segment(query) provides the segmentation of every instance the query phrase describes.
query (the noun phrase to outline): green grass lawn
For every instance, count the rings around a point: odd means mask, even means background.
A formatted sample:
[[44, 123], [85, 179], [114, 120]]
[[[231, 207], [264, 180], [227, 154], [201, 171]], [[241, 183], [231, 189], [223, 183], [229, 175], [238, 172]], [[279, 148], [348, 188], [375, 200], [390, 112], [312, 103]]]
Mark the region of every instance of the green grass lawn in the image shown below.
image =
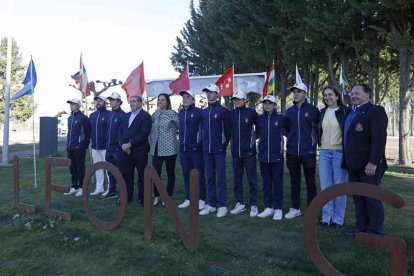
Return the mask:
[[[153, 214], [154, 235], [151, 241], [145, 240], [143, 233], [143, 209], [138, 207], [136, 202], [128, 204], [127, 213], [119, 228], [112, 230], [100, 230], [91, 224], [84, 213], [81, 198], [67, 197], [57, 193], [52, 193], [52, 207], [59, 210], [70, 212], [75, 216], [71, 222], [50, 218], [44, 215], [44, 158], [38, 158], [38, 189], [33, 189], [33, 178], [32, 159], [21, 159], [21, 202], [36, 204], [37, 210], [35, 214], [28, 214], [13, 208], [12, 167], [0, 167], [0, 234], [2, 238], [0, 247], [1, 275], [134, 275], [138, 274], [181, 275], [320, 275], [307, 253], [303, 239], [303, 216], [295, 219], [276, 222], [270, 219], [250, 218], [248, 212], [234, 216], [230, 214], [220, 219], [213, 214], [200, 217], [200, 248], [195, 252], [190, 254], [184, 247], [169, 217], [164, 208], [155, 208]], [[318, 228], [318, 240], [322, 251], [327, 259], [340, 271], [348, 275], [388, 275], [390, 271], [390, 254], [383, 252], [358, 246], [354, 240], [343, 235], [344, 230], [353, 227], [354, 222], [352, 198], [348, 198], [346, 224], [343, 229]], [[386, 204], [385, 235], [404, 238], [408, 246], [409, 272], [414, 273], [414, 254], [412, 250], [414, 243], [414, 168], [392, 166], [383, 179], [383, 187], [398, 194], [404, 198], [406, 203], [402, 209], [394, 209]], [[114, 217], [118, 209], [113, 200], [104, 201], [92, 198], [89, 203], [101, 219]], [[231, 157], [227, 156], [228, 208], [232, 209], [235, 203], [233, 194]], [[58, 184], [70, 184], [68, 168], [53, 168], [52, 182]], [[183, 182], [177, 161], [177, 180], [173, 200], [176, 205], [180, 204], [184, 198]], [[285, 168], [284, 195], [284, 213], [290, 208], [290, 188], [288, 172]], [[188, 226], [188, 209], [177, 211], [183, 222]], [[259, 176], [259, 210], [263, 209], [263, 199], [261, 178]], [[306, 190], [303, 182], [302, 187], [302, 212], [305, 214]], [[247, 182], [244, 196], [247, 200]]]

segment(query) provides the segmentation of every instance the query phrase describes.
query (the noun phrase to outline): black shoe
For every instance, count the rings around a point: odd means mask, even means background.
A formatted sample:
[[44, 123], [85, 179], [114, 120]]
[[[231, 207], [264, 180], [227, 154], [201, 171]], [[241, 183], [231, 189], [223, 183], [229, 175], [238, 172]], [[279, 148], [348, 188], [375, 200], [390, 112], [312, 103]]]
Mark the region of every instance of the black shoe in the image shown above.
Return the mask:
[[319, 226], [329, 226], [329, 223], [322, 221], [318, 221], [317, 224]]
[[345, 236], [350, 237], [355, 237], [356, 235], [356, 234], [360, 232], [357, 228], [353, 228], [353, 229], [348, 230], [345, 232]]
[[108, 199], [117, 197], [117, 194], [114, 192], [110, 192], [104, 196], [102, 196], [102, 199]]
[[[116, 205], [121, 205], [121, 199], [119, 196], [116, 201]], [[131, 198], [127, 200], [127, 202], [131, 202], [134, 200]]]
[[343, 225], [332, 222], [330, 225], [330, 227], [337, 228], [342, 228]]

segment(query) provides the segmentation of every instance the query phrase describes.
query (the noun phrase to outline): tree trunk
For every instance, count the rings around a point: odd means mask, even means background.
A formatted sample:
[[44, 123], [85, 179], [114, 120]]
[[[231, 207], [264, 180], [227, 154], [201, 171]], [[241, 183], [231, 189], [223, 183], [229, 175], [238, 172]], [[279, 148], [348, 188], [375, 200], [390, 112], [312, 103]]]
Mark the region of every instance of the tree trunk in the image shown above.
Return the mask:
[[329, 85], [332, 85], [336, 87], [339, 87], [339, 84], [337, 80], [336, 79], [335, 74], [333, 68], [333, 55], [334, 54], [330, 53], [328, 55], [328, 68], [329, 82], [328, 80]]
[[374, 95], [375, 95], [374, 99], [374, 103], [376, 104], [380, 104], [380, 89], [379, 85], [380, 79], [380, 73], [379, 62], [376, 63], [376, 64], [374, 80], [375, 84]]
[[411, 165], [409, 145], [409, 124], [410, 108], [410, 94], [411, 92], [409, 86], [410, 82], [408, 56], [408, 51], [407, 47], [403, 47], [399, 49], [400, 80], [400, 89], [399, 96], [400, 100], [399, 115], [399, 165]]
[[314, 104], [317, 108], [318, 107], [319, 97], [319, 70], [318, 67], [315, 71], [314, 76], [314, 89], [315, 93], [314, 98]]
[[286, 82], [286, 73], [284, 69], [284, 67], [281, 67], [279, 72], [280, 72], [281, 85], [280, 86], [281, 95], [280, 106], [280, 112], [283, 113], [285, 112], [286, 108], [286, 89], [287, 91]]

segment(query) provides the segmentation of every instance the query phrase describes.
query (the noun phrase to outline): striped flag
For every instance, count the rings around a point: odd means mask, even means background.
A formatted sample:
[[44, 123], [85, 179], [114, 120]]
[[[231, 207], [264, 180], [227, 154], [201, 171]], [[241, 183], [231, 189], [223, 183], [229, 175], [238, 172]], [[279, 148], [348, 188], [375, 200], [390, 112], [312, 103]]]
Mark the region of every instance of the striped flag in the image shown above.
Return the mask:
[[348, 80], [346, 76], [343, 71], [342, 65], [341, 64], [340, 70], [340, 74], [339, 81], [341, 93], [344, 95], [349, 95], [350, 89], [349, 81]]
[[266, 97], [268, 95], [274, 95], [275, 87], [275, 67], [274, 63], [273, 63], [271, 68], [267, 75], [267, 77], [264, 85], [262, 94], [262, 98]]
[[80, 68], [79, 72], [78, 72], [73, 75], [71, 75], [72, 79], [74, 79], [76, 84], [78, 84], [78, 91], [79, 89], [82, 93], [87, 95], [88, 97], [90, 94], [90, 87], [86, 70], [83, 64], [82, 54], [81, 53], [80, 62]]

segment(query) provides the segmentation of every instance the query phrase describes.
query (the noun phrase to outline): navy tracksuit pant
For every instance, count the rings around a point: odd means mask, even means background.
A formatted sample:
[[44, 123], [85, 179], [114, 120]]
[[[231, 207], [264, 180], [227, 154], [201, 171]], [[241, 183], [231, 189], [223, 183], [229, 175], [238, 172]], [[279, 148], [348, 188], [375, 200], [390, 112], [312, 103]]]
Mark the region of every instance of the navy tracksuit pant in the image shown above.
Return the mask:
[[[206, 172], [208, 183], [208, 189], [209, 205], [213, 207], [226, 207], [227, 199], [227, 193], [226, 170], [226, 152], [224, 152], [208, 154], [209, 153], [204, 153], [204, 159]], [[216, 178], [217, 180], [217, 187], [216, 184]]]
[[244, 205], [243, 192], [243, 178], [244, 170], [246, 170], [247, 177], [249, 184], [249, 202], [251, 206], [257, 206], [257, 176], [256, 161], [256, 157], [254, 154], [253, 156], [242, 158], [233, 157], [234, 189], [234, 194], [237, 202]]
[[199, 199], [205, 201], [206, 197], [206, 186], [204, 172], [204, 166], [203, 153], [200, 151], [180, 151], [179, 155], [181, 168], [183, 173], [185, 188], [185, 196], [188, 201], [190, 198], [190, 171], [193, 169], [197, 169], [199, 172]]

